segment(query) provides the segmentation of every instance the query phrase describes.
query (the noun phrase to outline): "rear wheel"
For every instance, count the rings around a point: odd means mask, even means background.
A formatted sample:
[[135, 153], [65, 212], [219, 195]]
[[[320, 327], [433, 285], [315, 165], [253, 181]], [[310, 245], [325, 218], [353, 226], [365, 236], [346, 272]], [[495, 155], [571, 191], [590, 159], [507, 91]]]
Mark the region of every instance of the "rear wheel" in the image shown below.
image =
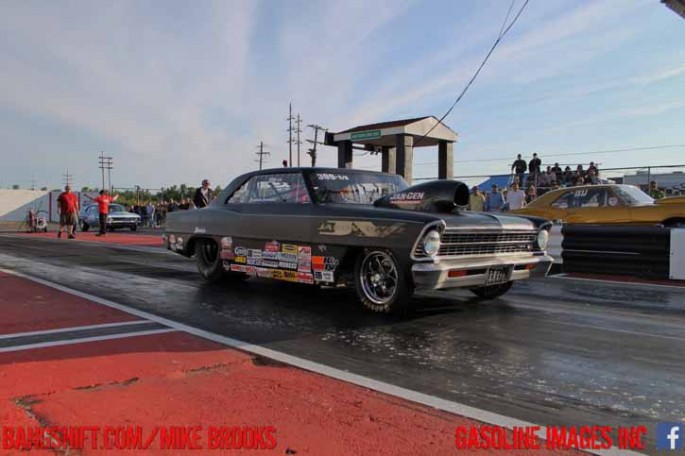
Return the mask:
[[365, 307], [375, 312], [384, 313], [403, 314], [408, 311], [411, 297], [413, 293], [413, 285], [406, 269], [402, 268], [391, 251], [376, 249], [368, 249], [358, 256], [355, 266], [355, 285], [358, 296]]
[[513, 280], [505, 283], [493, 285], [474, 288], [471, 288], [470, 291], [480, 298], [485, 299], [493, 299], [498, 297], [506, 293], [513, 286]]
[[195, 257], [198, 270], [204, 279], [210, 282], [218, 282], [224, 279], [241, 281], [248, 277], [245, 273], [227, 272], [223, 270], [223, 262], [220, 257], [217, 243], [213, 240], [209, 239], [200, 239], [195, 242]]

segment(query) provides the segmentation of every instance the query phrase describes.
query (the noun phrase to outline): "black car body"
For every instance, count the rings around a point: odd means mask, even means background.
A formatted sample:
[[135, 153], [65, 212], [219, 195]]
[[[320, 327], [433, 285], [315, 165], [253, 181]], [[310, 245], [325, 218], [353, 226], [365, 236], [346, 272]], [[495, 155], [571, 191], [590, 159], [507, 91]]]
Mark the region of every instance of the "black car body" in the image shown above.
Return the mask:
[[[141, 223], [141, 217], [137, 214], [129, 212], [120, 204], [110, 204], [109, 209], [109, 214], [107, 218], [107, 224], [106, 229], [111, 230], [119, 228], [128, 228], [134, 232]], [[82, 231], [87, 231], [91, 228], [99, 228], [99, 216], [97, 204], [88, 204], [83, 207], [79, 215], [79, 226]]]
[[468, 201], [468, 187], [457, 181], [435, 181], [410, 187], [400, 176], [360, 170], [311, 168], [283, 168], [249, 173], [236, 178], [206, 209], [169, 213], [165, 233], [166, 247], [185, 256], [196, 256], [199, 271], [208, 280], [254, 276], [304, 283], [336, 286], [353, 284], [362, 302], [373, 311], [405, 311], [414, 289], [468, 288], [481, 297], [493, 298], [507, 291], [513, 281], [546, 274], [553, 260], [544, 252], [550, 223], [544, 219], [468, 212], [458, 209]]

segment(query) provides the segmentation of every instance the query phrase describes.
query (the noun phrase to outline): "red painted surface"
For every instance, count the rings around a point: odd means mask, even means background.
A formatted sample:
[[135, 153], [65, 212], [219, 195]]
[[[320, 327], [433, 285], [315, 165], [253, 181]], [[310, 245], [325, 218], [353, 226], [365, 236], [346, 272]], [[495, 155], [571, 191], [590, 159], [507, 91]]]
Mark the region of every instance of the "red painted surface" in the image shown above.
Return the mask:
[[[138, 425], [149, 431], [156, 426], [235, 426], [254, 425], [276, 427], [277, 446], [273, 451], [263, 450], [258, 453], [283, 454], [290, 448], [300, 455], [395, 455], [399, 454], [430, 455], [454, 453], [454, 426], [478, 424], [476, 422], [291, 367], [259, 363], [251, 356], [181, 333], [174, 333], [43, 349], [16, 353], [0, 354], [0, 400], [2, 413], [16, 416], [16, 410], [7, 407], [7, 402], [17, 398], [31, 404], [29, 412], [50, 425], [72, 425], [95, 426]], [[84, 454], [106, 454], [104, 449], [100, 451], [87, 450]], [[253, 451], [244, 451], [237, 454], [249, 454]], [[158, 454], [170, 454], [159, 449]], [[481, 451], [482, 455], [496, 452]]]
[[628, 276], [612, 275], [586, 274], [584, 273], [568, 273], [567, 277], [597, 280], [602, 280], [622, 282], [630, 283], [660, 285], [667, 285], [672, 286], [685, 287], [685, 281], [681, 280], [658, 280], [642, 279]]
[[108, 323], [137, 320], [138, 318], [94, 303], [90, 301], [8, 274], [0, 273], [0, 334], [4, 334]]
[[[67, 239], [67, 235], [63, 233], [61, 240], [65, 242], [72, 242], [85, 241], [106, 243], [126, 245], [151, 246], [163, 246], [161, 234], [141, 234], [108, 232], [106, 236], [96, 236], [97, 232], [76, 232], [76, 239], [72, 240]], [[22, 233], [23, 236], [32, 237], [56, 239], [56, 232], [50, 232], [46, 233]]]

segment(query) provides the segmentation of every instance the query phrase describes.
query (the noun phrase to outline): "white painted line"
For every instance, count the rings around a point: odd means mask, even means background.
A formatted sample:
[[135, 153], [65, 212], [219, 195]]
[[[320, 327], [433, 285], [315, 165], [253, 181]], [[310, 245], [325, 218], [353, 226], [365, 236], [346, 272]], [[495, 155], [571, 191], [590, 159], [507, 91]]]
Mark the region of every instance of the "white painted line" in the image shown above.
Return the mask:
[[685, 293], [685, 286], [655, 284], [640, 282], [633, 282], [601, 279], [574, 277], [565, 273], [563, 274], [551, 275], [547, 277], [549, 278], [575, 281], [596, 282], [619, 285], [623, 286], [646, 287], [666, 288], [670, 289], [679, 290]]
[[87, 337], [76, 339], [54, 341], [6, 347], [0, 347], [0, 353], [21, 351], [25, 350], [59, 346], [83, 343], [118, 339], [172, 332], [176, 332], [176, 329], [170, 328], [132, 332], [100, 336]]
[[2, 334], [0, 336], [0, 340], [27, 336], [31, 336], [49, 334], [54, 334], [75, 331], [106, 328], [122, 326], [144, 324], [154, 322], [143, 320], [136, 320], [132, 321], [101, 324], [93, 325], [70, 327], [26, 332]]
[[[18, 272], [0, 268], [0, 271], [30, 280], [43, 285], [93, 301], [102, 305], [135, 315], [208, 340], [240, 350], [262, 356], [296, 367], [360, 386], [369, 389], [441, 410], [481, 422], [511, 429], [515, 427], [540, 426], [540, 435], [546, 435], [546, 427], [473, 407], [394, 385], [311, 361], [267, 348], [216, 334], [143, 311], [73, 289], [42, 279], [34, 277]], [[582, 450], [585, 452], [602, 456], [620, 456], [641, 455], [641, 453], [612, 447], [606, 450]]]

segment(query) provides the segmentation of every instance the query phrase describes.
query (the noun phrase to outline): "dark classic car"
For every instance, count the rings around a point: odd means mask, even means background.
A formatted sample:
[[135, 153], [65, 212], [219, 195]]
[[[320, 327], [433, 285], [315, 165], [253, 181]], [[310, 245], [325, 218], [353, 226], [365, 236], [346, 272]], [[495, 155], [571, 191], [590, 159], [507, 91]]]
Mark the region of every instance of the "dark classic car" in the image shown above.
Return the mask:
[[360, 170], [311, 168], [282, 168], [249, 173], [236, 178], [206, 209], [168, 213], [165, 236], [166, 247], [185, 256], [195, 256], [199, 271], [206, 280], [238, 280], [252, 276], [309, 284], [333, 286], [352, 285], [365, 306], [377, 312], [404, 312], [415, 289], [468, 288], [479, 297], [491, 299], [508, 291], [513, 281], [546, 274], [553, 260], [545, 253], [550, 223], [542, 218], [473, 213], [460, 210], [468, 201], [468, 189], [463, 183], [444, 180], [409, 186], [400, 176]]
[[[106, 228], [111, 231], [117, 228], [128, 228], [133, 231], [136, 231], [141, 222], [141, 217], [137, 214], [129, 212], [120, 204], [110, 204]], [[84, 206], [79, 215], [79, 226], [82, 231], [88, 231], [91, 227], [95, 228], [99, 227], [99, 217], [97, 204], [89, 204]]]

